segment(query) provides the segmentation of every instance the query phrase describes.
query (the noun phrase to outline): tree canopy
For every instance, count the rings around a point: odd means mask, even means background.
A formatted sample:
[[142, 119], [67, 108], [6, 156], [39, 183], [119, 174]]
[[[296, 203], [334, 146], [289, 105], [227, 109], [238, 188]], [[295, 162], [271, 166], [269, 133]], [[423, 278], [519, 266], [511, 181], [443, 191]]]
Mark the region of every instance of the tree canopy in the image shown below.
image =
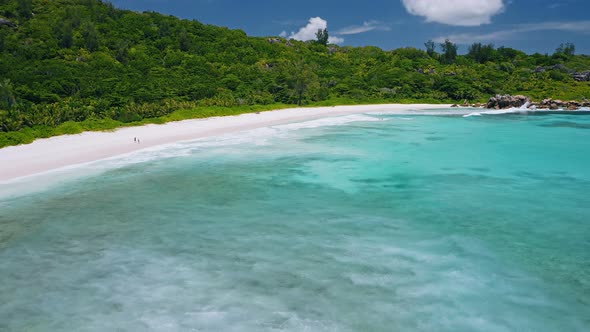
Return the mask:
[[317, 42], [322, 45], [326, 46], [328, 44], [329, 40], [329, 33], [327, 29], [326, 28], [324, 29], [318, 29], [318, 31], [316, 33]]
[[[256, 107], [260, 105], [362, 103], [423, 101], [428, 102], [452, 102], [465, 99], [481, 101], [496, 93], [522, 93], [537, 98], [590, 99], [590, 83], [575, 81], [569, 73], [590, 70], [590, 57], [576, 54], [573, 44], [561, 44], [554, 55], [528, 54], [509, 48], [474, 43], [465, 56], [458, 54], [458, 46], [449, 40], [440, 45], [442, 53], [437, 53], [434, 42], [426, 42], [426, 51], [414, 48], [383, 50], [377, 47], [342, 47], [328, 44], [328, 30], [319, 30], [315, 41], [303, 42], [277, 37], [249, 37], [243, 32], [152, 12], [141, 13], [117, 9], [110, 3], [97, 0], [5, 0], [0, 3], [0, 17], [12, 23], [0, 25], [0, 146], [30, 141], [30, 136], [42, 137], [60, 132], [53, 129], [70, 123], [82, 123], [92, 128], [114, 123], [129, 123], [172, 116], [176, 111], [206, 107]], [[197, 116], [210, 114], [204, 111]]]

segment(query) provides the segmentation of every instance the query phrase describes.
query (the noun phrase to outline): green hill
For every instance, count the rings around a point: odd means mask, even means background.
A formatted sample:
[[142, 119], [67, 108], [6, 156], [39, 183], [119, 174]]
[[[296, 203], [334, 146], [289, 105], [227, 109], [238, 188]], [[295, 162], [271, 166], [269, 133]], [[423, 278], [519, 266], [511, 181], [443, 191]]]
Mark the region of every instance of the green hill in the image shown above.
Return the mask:
[[590, 98], [590, 83], [574, 81], [571, 72], [590, 70], [590, 57], [575, 54], [571, 44], [561, 48], [553, 55], [527, 54], [514, 49], [474, 44], [467, 55], [456, 55], [456, 46], [449, 42], [440, 54], [430, 45], [428, 52], [412, 48], [386, 51], [376, 47], [357, 48], [272, 38], [249, 37], [242, 31], [213, 26], [151, 12], [138, 13], [114, 8], [111, 4], [97, 0], [2, 0], [0, 6], [0, 147], [27, 142], [39, 137], [152, 122], [158, 123], [176, 119], [240, 113], [255, 110], [285, 107], [291, 104], [321, 105], [327, 104], [424, 101], [431, 102], [482, 101], [497, 93], [526, 94], [538, 99], [548, 97], [567, 99]]

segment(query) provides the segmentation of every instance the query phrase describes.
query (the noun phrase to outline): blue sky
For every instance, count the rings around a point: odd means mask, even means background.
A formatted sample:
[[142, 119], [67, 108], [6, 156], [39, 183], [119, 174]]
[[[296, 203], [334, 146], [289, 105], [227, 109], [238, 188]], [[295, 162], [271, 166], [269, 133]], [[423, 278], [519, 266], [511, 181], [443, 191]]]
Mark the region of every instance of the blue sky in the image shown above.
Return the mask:
[[140, 11], [151, 10], [189, 19], [195, 19], [204, 23], [240, 29], [253, 36], [276, 36], [281, 34], [298, 39], [312, 38], [318, 27], [327, 26], [333, 41], [343, 45], [358, 46], [375, 45], [387, 50], [407, 46], [422, 48], [426, 40], [443, 41], [446, 37], [461, 45], [462, 49], [474, 42], [493, 43], [497, 46], [513, 47], [529, 53], [552, 53], [560, 43], [571, 42], [576, 45], [576, 53], [590, 54], [590, 0], [372, 0], [358, 1], [312, 0], [286, 1], [268, 0], [111, 0], [117, 7]]

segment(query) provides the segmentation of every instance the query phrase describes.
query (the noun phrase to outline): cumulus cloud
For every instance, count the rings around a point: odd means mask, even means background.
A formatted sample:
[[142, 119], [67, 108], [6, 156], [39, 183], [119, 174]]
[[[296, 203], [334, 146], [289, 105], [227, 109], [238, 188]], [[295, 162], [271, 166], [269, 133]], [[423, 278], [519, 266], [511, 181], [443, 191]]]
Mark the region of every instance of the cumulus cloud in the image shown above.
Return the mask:
[[[300, 28], [298, 32], [292, 32], [288, 38], [302, 41], [315, 40], [316, 38], [316, 33], [320, 30], [327, 29], [328, 24], [326, 20], [325, 20], [320, 17], [314, 17], [309, 19], [309, 21], [306, 26]], [[338, 44], [343, 43], [344, 39], [340, 37], [334, 36], [329, 36], [329, 43]]]
[[336, 36], [329, 36], [329, 43], [334, 44], [342, 44], [344, 41], [344, 39], [340, 37]]
[[504, 0], [401, 0], [409, 13], [413, 15], [425, 17], [427, 22], [434, 22], [459, 26], [477, 26], [491, 23], [492, 16], [500, 13], [505, 9]]

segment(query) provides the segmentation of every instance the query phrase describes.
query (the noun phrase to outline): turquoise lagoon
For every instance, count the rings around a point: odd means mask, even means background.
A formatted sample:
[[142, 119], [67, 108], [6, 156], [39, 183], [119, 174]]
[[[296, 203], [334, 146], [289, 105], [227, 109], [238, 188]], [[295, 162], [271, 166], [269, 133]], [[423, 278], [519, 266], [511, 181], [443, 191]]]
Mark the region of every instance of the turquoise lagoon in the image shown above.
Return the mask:
[[0, 186], [0, 331], [587, 331], [590, 325], [590, 116], [558, 115], [504, 115], [480, 117], [360, 114], [266, 128], [152, 149]]

